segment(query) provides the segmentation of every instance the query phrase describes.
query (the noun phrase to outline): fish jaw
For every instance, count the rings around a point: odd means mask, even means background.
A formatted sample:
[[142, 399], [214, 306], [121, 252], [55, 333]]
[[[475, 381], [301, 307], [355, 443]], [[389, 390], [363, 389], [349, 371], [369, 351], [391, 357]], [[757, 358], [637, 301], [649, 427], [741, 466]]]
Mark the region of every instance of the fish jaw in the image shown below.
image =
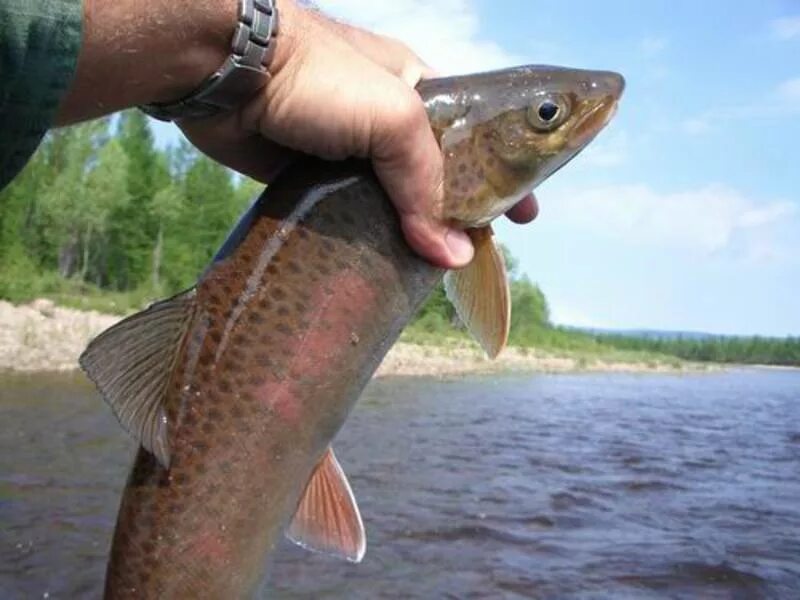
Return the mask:
[[[623, 77], [615, 72], [571, 69], [543, 66], [527, 66], [480, 74], [422, 82], [420, 90], [443, 153], [445, 166], [443, 217], [459, 227], [470, 228], [484, 226], [506, 211], [580, 152], [608, 123], [614, 115], [625, 86]], [[556, 103], [560, 111], [560, 118], [551, 124], [537, 121], [537, 110], [546, 102]]]

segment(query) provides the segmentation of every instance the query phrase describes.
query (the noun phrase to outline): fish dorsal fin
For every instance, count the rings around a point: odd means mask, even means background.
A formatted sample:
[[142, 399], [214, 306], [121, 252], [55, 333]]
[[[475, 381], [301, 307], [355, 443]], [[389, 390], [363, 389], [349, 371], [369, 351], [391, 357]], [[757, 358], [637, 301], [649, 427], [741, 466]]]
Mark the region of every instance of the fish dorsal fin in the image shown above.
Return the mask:
[[454, 306], [458, 315], [473, 336], [490, 358], [495, 358], [505, 346], [508, 339], [511, 311], [510, 293], [504, 258], [494, 240], [493, 232], [490, 226], [468, 231], [475, 248], [475, 254], [471, 263], [462, 269], [449, 271], [445, 274], [444, 283], [447, 297]]
[[344, 557], [349, 561], [357, 563], [361, 561], [366, 549], [366, 537], [360, 513], [348, 481], [331, 448], [328, 448], [313, 473], [286, 534], [289, 539], [306, 549]]
[[146, 309], [125, 319], [97, 336], [80, 356], [79, 363], [112, 409], [123, 427], [134, 436], [143, 447], [155, 455], [161, 465], [168, 468], [170, 460], [164, 398], [182, 340], [194, 311], [196, 294], [193, 289], [166, 300], [155, 303]]

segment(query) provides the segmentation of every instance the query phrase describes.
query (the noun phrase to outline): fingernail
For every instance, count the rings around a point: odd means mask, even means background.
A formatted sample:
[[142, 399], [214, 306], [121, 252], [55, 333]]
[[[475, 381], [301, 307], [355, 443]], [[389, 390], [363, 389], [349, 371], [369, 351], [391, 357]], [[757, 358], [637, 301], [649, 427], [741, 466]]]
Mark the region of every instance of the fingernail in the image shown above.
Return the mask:
[[445, 242], [452, 256], [453, 261], [460, 265], [466, 265], [472, 260], [474, 253], [474, 249], [471, 241], [468, 235], [464, 231], [451, 229], [445, 235]]

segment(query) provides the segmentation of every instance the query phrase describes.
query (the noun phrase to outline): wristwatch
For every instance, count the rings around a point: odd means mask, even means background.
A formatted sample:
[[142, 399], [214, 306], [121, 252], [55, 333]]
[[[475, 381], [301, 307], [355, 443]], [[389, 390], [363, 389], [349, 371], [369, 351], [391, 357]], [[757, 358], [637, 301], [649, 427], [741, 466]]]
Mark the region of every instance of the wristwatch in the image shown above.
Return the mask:
[[209, 117], [236, 108], [266, 85], [270, 77], [267, 69], [275, 53], [279, 19], [276, 0], [240, 0], [238, 19], [232, 42], [232, 53], [223, 65], [194, 91], [183, 99], [170, 103], [156, 103], [139, 106], [146, 114], [163, 121], [171, 121], [180, 119]]

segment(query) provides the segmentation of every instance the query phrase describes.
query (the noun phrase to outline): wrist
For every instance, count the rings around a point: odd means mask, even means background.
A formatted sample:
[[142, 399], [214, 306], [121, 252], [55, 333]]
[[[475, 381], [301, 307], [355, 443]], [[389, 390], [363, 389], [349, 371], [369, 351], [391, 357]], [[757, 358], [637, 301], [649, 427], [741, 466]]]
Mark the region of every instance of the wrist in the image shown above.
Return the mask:
[[230, 53], [231, 38], [237, 21], [238, 0], [161, 0], [144, 3], [139, 0], [119, 0], [115, 2], [100, 0], [84, 0], [84, 36], [75, 78], [60, 107], [57, 122], [63, 124], [92, 118], [137, 105], [154, 102], [167, 102], [187, 95], [220, 66]]

